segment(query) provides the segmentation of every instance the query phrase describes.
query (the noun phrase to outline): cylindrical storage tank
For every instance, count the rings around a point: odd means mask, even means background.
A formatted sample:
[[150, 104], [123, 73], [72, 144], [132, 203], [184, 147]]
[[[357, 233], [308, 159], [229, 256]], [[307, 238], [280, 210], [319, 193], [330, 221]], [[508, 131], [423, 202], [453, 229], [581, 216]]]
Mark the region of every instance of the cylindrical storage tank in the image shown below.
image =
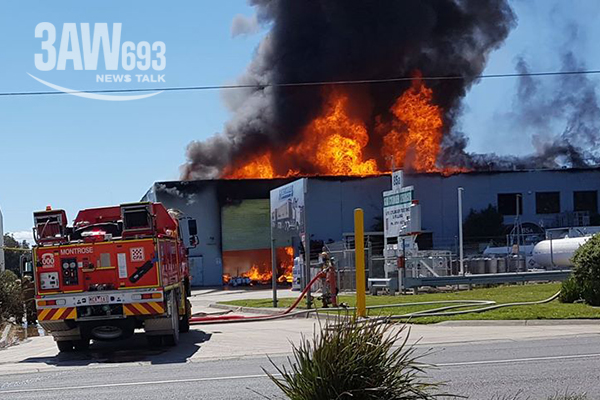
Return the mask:
[[477, 274], [484, 274], [485, 272], [485, 259], [483, 258], [477, 258], [476, 261], [476, 268]]
[[498, 259], [496, 258], [488, 258], [486, 261], [486, 272], [492, 274], [494, 274], [498, 272]]
[[548, 240], [542, 241], [536, 244], [532, 252], [535, 262], [546, 267], [571, 267], [572, 265], [571, 259], [575, 251], [591, 237], [582, 237]]
[[506, 273], [507, 271], [506, 259], [504, 258], [498, 258], [497, 261], [497, 272], [500, 273]]
[[518, 259], [518, 267], [517, 271], [520, 272], [527, 272], [526, 259], [521, 257], [519, 258]]
[[517, 261], [516, 257], [512, 256], [510, 256], [506, 259], [507, 265], [507, 272], [516, 272], [517, 270]]

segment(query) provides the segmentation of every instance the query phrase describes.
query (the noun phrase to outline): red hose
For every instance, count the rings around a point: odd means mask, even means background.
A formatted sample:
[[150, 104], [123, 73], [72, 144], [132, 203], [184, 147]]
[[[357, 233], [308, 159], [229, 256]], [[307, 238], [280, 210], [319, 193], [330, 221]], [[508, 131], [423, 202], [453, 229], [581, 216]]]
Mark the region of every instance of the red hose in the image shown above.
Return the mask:
[[317, 280], [325, 276], [325, 271], [320, 271], [308, 284], [299, 296], [289, 308], [282, 312], [272, 315], [247, 316], [233, 315], [208, 316], [202, 317], [191, 317], [189, 320], [190, 324], [209, 324], [212, 322], [224, 323], [228, 321], [251, 320], [261, 320], [272, 319], [275, 317], [282, 316], [288, 314], [295, 309], [311, 287]]

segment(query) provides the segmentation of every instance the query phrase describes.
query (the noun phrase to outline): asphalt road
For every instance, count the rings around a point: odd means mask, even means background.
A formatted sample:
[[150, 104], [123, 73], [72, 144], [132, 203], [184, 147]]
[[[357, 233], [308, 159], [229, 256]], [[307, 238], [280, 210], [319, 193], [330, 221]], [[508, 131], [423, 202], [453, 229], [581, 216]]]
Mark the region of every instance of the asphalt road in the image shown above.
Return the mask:
[[[56, 366], [55, 370], [36, 373], [17, 373], [0, 376], [0, 399], [51, 399], [72, 400], [125, 398], [132, 399], [258, 399], [277, 396], [280, 392], [264, 375], [261, 366], [273, 370], [265, 355], [216, 360], [190, 359], [176, 349], [153, 350], [148, 348], [96, 344], [88, 353], [55, 356], [48, 360], [26, 359], [22, 361], [34, 363], [45, 362]], [[550, 339], [506, 340], [460, 344], [418, 346], [420, 352], [432, 352], [423, 360], [439, 366], [429, 372], [431, 380], [448, 382], [443, 391], [476, 399], [506, 398], [520, 393], [521, 398], [535, 399], [566, 392], [588, 393], [590, 399], [599, 398], [600, 376], [600, 337], [596, 333]], [[285, 356], [280, 354], [272, 358], [278, 364], [285, 363]]]

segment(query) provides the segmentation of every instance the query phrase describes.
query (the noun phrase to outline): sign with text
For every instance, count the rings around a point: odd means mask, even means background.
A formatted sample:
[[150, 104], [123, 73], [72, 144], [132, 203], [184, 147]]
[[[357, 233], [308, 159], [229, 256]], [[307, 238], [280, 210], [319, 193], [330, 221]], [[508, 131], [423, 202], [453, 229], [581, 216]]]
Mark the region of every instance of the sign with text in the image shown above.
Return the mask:
[[383, 210], [384, 224], [384, 237], [397, 237], [403, 232], [405, 232], [410, 220], [410, 207], [411, 207], [414, 195], [414, 186], [409, 186], [396, 190], [387, 191], [383, 193], [383, 200], [384, 206]]
[[400, 190], [403, 186], [404, 181], [403, 180], [403, 171], [401, 170], [397, 170], [392, 173], [392, 190]]

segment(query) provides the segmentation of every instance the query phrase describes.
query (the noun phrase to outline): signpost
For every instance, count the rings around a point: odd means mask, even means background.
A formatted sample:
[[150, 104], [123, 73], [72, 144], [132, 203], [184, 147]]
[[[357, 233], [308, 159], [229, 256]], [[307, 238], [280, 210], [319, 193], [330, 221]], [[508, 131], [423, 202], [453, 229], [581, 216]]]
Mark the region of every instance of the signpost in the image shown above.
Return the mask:
[[[414, 234], [420, 232], [421, 228], [420, 211], [420, 207], [414, 200], [414, 186], [404, 186], [404, 180], [403, 171], [399, 170], [392, 173], [392, 190], [383, 192], [383, 211], [384, 233], [384, 249], [385, 277], [388, 278], [388, 273], [393, 267], [397, 268], [404, 267], [404, 262], [395, 263], [392, 267], [389, 263], [388, 256], [388, 238], [396, 238], [399, 247], [402, 242], [402, 250], [401, 257], [405, 257], [409, 246], [412, 250], [415, 246], [414, 239]], [[402, 271], [398, 270], [399, 289], [402, 290]], [[396, 249], [396, 257], [400, 249]]]

